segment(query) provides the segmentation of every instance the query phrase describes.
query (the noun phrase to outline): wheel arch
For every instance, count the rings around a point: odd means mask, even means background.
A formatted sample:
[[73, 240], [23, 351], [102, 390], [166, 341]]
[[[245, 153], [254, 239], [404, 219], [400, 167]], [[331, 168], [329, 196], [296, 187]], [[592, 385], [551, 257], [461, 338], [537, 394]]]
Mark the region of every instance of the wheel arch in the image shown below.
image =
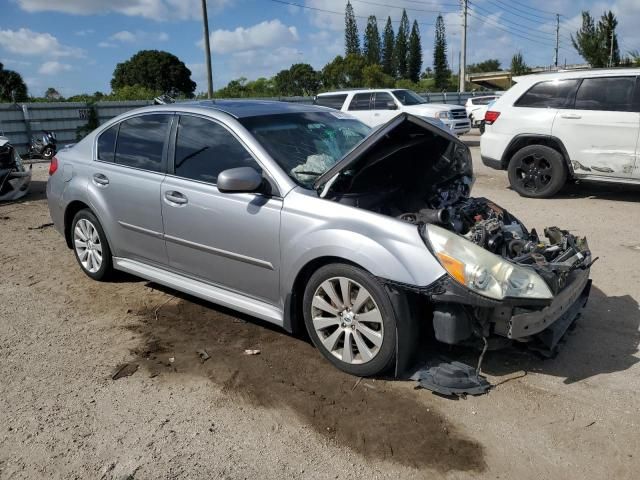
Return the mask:
[[552, 148], [561, 154], [565, 162], [569, 176], [573, 176], [573, 169], [569, 155], [562, 141], [558, 138], [552, 135], [532, 134], [521, 134], [515, 136], [510, 142], [505, 150], [501, 159], [502, 168], [506, 170], [511, 160], [515, 153], [526, 146], [535, 145], [543, 145]]
[[89, 205], [79, 200], [75, 200], [70, 202], [65, 209], [64, 216], [64, 235], [68, 248], [71, 249], [73, 248], [71, 234], [71, 228], [74, 216], [81, 210], [86, 209], [92, 211]]

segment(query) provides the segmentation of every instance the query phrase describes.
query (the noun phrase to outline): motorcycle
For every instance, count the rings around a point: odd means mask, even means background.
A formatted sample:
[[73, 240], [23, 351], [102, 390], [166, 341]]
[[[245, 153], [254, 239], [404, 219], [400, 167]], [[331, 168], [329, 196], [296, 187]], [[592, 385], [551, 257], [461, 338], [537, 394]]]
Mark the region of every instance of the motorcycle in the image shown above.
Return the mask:
[[0, 201], [9, 201], [16, 200], [24, 196], [28, 193], [32, 175], [31, 166], [27, 169], [23, 164], [20, 156], [14, 147], [10, 142], [8, 138], [0, 135]]
[[27, 155], [31, 158], [42, 158], [46, 160], [51, 160], [57, 151], [57, 140], [55, 132], [51, 131], [43, 131], [43, 136], [40, 138], [34, 136], [29, 147]]

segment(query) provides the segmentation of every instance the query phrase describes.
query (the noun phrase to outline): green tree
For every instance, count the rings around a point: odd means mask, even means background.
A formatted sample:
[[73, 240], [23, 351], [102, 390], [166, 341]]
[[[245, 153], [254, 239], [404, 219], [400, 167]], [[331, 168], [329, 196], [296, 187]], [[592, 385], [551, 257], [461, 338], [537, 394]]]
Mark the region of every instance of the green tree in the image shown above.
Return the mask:
[[522, 75], [530, 71], [529, 67], [525, 63], [523, 56], [521, 52], [516, 52], [518, 53], [514, 54], [511, 60], [511, 64], [510, 71], [512, 76]]
[[197, 85], [191, 79], [191, 72], [179, 58], [167, 52], [155, 50], [141, 50], [128, 60], [117, 65], [114, 71], [111, 86], [114, 92], [126, 86], [133, 86], [137, 85], [147, 89], [175, 96], [181, 95], [191, 98]]
[[385, 73], [392, 76], [395, 76], [394, 63], [393, 61], [395, 45], [395, 36], [392, 24], [391, 18], [388, 17], [384, 30], [382, 48], [382, 68]]
[[150, 100], [165, 92], [160, 90], [156, 90], [139, 85], [126, 85], [114, 91], [108, 98], [108, 100]]
[[345, 55], [356, 54], [360, 54], [360, 42], [358, 33], [357, 24], [353, 8], [349, 0], [345, 8]]
[[484, 61], [473, 64], [467, 65], [467, 71], [470, 73], [474, 73], [491, 72], [500, 71], [501, 69], [500, 61], [497, 59], [489, 59]]
[[12, 70], [6, 70], [1, 62], [0, 65], [0, 101], [9, 102], [19, 102], [28, 100], [28, 94], [27, 87], [20, 74]]
[[319, 87], [319, 73], [315, 71], [311, 65], [301, 63], [292, 65], [289, 69], [280, 71], [274, 78], [275, 89], [279, 95], [298, 96], [307, 96], [316, 93]]
[[397, 35], [395, 40], [394, 55], [393, 54], [394, 62], [394, 67], [396, 74], [399, 78], [408, 78], [408, 66], [407, 62], [408, 52], [409, 22], [407, 14], [405, 9], [403, 9], [403, 13], [401, 19]]
[[247, 80], [245, 77], [239, 77], [241, 78], [231, 80], [225, 87], [219, 89], [215, 92], [214, 96], [218, 98], [242, 98], [247, 96], [247, 90], [246, 86]]
[[364, 37], [363, 48], [363, 54], [368, 64], [380, 64], [381, 60], [381, 41], [376, 18], [374, 15], [368, 17], [368, 19]]
[[325, 65], [321, 73], [322, 85], [324, 89], [335, 89], [361, 87], [363, 83], [363, 72], [366, 65], [365, 59], [361, 55], [353, 54], [345, 57], [339, 56], [335, 57], [332, 61]]
[[447, 52], [446, 37], [444, 21], [442, 15], [438, 15], [435, 25], [435, 38], [433, 56], [433, 61], [435, 85], [436, 89], [446, 89], [449, 84], [449, 78], [451, 74], [447, 62]]
[[248, 96], [253, 97], [271, 97], [277, 95], [274, 79], [270, 78], [261, 77], [255, 80], [247, 82], [245, 86]]
[[609, 65], [615, 66], [620, 64], [620, 54], [617, 36], [615, 31], [618, 23], [614, 14], [610, 11], [603, 14], [596, 25], [595, 20], [588, 11], [582, 11], [582, 24], [579, 30], [575, 34], [571, 36], [572, 44], [579, 54], [594, 68], [605, 67]]
[[395, 79], [391, 76], [385, 73], [380, 64], [371, 64], [365, 66], [363, 70], [363, 86], [369, 88], [393, 88], [395, 85]]
[[54, 88], [52, 87], [47, 88], [47, 89], [44, 94], [44, 98], [51, 101], [64, 100], [64, 99], [60, 93]]
[[415, 83], [419, 80], [422, 67], [422, 52], [421, 41], [418, 23], [414, 20], [409, 38], [407, 62], [408, 79]]

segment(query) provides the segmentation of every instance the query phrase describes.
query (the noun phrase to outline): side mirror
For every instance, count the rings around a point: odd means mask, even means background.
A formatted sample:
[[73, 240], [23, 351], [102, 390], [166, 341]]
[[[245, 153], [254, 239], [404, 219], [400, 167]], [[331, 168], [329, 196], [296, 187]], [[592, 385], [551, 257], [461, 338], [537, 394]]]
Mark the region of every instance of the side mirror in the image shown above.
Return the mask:
[[386, 105], [386, 108], [389, 110], [397, 110], [398, 108], [394, 101], [388, 101]]
[[217, 187], [220, 192], [227, 193], [241, 193], [254, 192], [260, 188], [263, 183], [263, 178], [253, 167], [239, 167], [225, 170], [218, 175], [217, 182]]

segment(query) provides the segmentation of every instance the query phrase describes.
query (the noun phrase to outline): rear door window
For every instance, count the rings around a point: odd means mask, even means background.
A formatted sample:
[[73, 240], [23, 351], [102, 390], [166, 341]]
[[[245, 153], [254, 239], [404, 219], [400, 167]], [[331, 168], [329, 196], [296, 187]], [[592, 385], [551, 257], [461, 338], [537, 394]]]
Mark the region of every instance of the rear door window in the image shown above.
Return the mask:
[[339, 110], [341, 109], [347, 97], [347, 94], [341, 94], [337, 95], [327, 95], [317, 96], [314, 102], [314, 104], [331, 108]]
[[633, 107], [636, 78], [630, 76], [628, 77], [588, 78], [583, 80], [576, 94], [575, 109], [607, 111], [634, 111]]
[[555, 80], [540, 82], [532, 87], [522, 96], [518, 100], [514, 105], [518, 107], [543, 108], [556, 108], [560, 109], [573, 108], [574, 99], [579, 80], [572, 79], [568, 80]]
[[114, 162], [115, 156], [115, 146], [119, 124], [116, 124], [105, 131], [99, 136], [97, 144], [97, 156], [98, 160], [106, 162]]
[[133, 117], [121, 122], [117, 138], [115, 160], [116, 164], [142, 169], [155, 172], [160, 172], [164, 170], [164, 161], [171, 115], [163, 114], [152, 114]]
[[371, 99], [372, 93], [358, 93], [360, 94], [355, 94], [351, 101], [349, 106], [349, 110], [369, 110], [370, 108]]
[[184, 115], [180, 117], [177, 131], [174, 166], [175, 175], [184, 178], [215, 184], [219, 173], [227, 169], [241, 167], [251, 167], [260, 172], [262, 171], [258, 163], [234, 135], [221, 125], [210, 120], [194, 116]]

